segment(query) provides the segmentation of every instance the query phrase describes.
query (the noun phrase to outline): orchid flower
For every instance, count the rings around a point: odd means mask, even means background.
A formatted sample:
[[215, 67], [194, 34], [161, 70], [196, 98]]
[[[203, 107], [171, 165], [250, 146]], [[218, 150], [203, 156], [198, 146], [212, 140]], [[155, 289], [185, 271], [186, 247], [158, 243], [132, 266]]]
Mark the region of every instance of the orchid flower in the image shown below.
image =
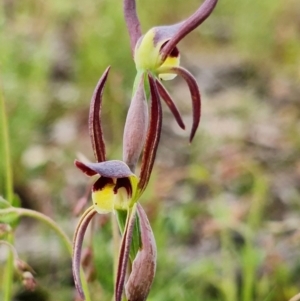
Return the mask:
[[[180, 75], [186, 81], [189, 88], [192, 100], [193, 112], [193, 122], [190, 135], [190, 142], [191, 142], [199, 125], [201, 113], [201, 98], [198, 86], [196, 80], [190, 72], [179, 66], [180, 60], [180, 54], [177, 45], [185, 36], [197, 27], [210, 15], [217, 4], [218, 0], [205, 0], [198, 10], [187, 19], [179, 23], [172, 25], [155, 27], [149, 30], [146, 34], [142, 35], [139, 20], [136, 11], [136, 5], [135, 0], [124, 0], [124, 11], [125, 19], [130, 38], [131, 48], [137, 70], [137, 80], [139, 80], [140, 76], [148, 71], [154, 79], [156, 91], [166, 103], [173, 114], [179, 126], [183, 129], [185, 128], [182, 118], [172, 98], [161, 82], [161, 80], [168, 80], [173, 79], [176, 75]], [[147, 91], [147, 86], [145, 83], [145, 88]]]
[[[106, 160], [105, 145], [100, 118], [103, 89], [110, 69], [108, 67], [97, 84], [90, 104], [89, 121], [89, 132], [95, 157], [97, 163], [86, 163], [75, 160], [76, 167], [89, 176], [99, 176], [92, 187], [92, 195], [93, 205], [84, 212], [75, 231], [73, 243], [73, 273], [76, 289], [84, 300], [84, 294], [80, 279], [80, 264], [82, 244], [87, 227], [96, 213], [104, 214], [112, 212], [116, 213], [121, 230], [123, 234], [120, 250], [115, 289], [115, 300], [120, 301], [124, 290], [125, 277], [129, 256], [132, 262], [132, 271], [126, 285], [126, 294], [130, 296], [130, 300], [145, 300], [149, 292], [154, 277], [156, 264], [156, 247], [154, 237], [147, 217], [141, 206], [137, 203], [148, 183], [152, 169], [159, 141], [162, 121], [162, 112], [154, 81], [149, 73], [148, 77], [151, 94], [150, 120], [148, 122], [148, 109], [143, 86], [144, 79], [142, 79], [133, 97], [127, 117], [124, 133], [123, 161], [117, 160]], [[139, 177], [133, 173], [142, 150], [143, 154]], [[139, 281], [141, 266], [144, 274], [149, 276]]]

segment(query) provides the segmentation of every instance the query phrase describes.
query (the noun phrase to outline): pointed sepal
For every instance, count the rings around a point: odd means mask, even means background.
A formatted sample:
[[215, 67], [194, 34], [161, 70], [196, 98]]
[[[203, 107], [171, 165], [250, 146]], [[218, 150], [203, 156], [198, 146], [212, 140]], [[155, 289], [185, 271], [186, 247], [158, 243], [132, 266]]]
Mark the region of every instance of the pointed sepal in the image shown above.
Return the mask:
[[148, 77], [150, 86], [151, 102], [150, 120], [144, 149], [143, 153], [139, 184], [138, 182], [139, 196], [143, 192], [147, 185], [149, 181], [155, 158], [160, 138], [161, 129], [162, 123], [162, 111], [161, 104], [155, 81], [151, 74], [148, 73]]
[[170, 68], [162, 67], [160, 68], [159, 69], [159, 73], [169, 73], [171, 72], [181, 76], [186, 82], [189, 88], [190, 93], [191, 95], [193, 111], [193, 122], [190, 135], [190, 143], [193, 139], [200, 122], [201, 112], [201, 96], [197, 82], [195, 78], [190, 72], [185, 69], [181, 67], [174, 67]]
[[172, 98], [168, 92], [165, 88], [160, 82], [159, 80], [156, 80], [156, 83], [158, 91], [160, 95], [167, 105], [175, 118], [176, 121], [180, 127], [180, 128], [185, 129], [185, 126], [180, 113], [174, 102]]
[[125, 20], [128, 32], [129, 32], [132, 53], [134, 56], [134, 51], [136, 44], [138, 40], [141, 36], [141, 28], [139, 20], [137, 14], [136, 9], [136, 5], [135, 0], [124, 0], [123, 4], [123, 8]]
[[161, 50], [160, 53], [161, 62], [164, 62], [176, 46], [185, 36], [196, 28], [208, 18], [214, 9], [218, 1], [219, 0], [205, 0], [195, 13], [190, 16], [189, 18], [182, 22], [177, 24], [177, 31]]
[[103, 74], [99, 80], [93, 94], [90, 105], [89, 118], [89, 132], [95, 157], [97, 162], [102, 162], [106, 160], [105, 147], [100, 117], [101, 113], [102, 97], [104, 87], [110, 68], [109, 66]]

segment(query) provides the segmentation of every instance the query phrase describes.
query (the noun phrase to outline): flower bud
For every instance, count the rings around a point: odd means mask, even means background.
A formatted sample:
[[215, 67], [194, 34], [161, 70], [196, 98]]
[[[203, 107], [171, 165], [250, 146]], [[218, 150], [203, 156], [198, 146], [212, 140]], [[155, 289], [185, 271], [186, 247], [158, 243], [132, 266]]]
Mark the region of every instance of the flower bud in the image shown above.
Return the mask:
[[140, 204], [138, 204], [138, 211], [141, 234], [141, 240], [142, 246], [133, 262], [132, 267], [132, 271], [126, 284], [125, 289], [126, 296], [128, 301], [142, 301], [146, 300], [148, 295], [155, 275], [156, 267], [156, 257], [157, 253], [155, 240], [150, 224], [146, 215]]
[[34, 277], [31, 272], [27, 271], [25, 271], [22, 275], [22, 282], [25, 288], [30, 291], [34, 291], [36, 287], [37, 284], [34, 278]]
[[137, 88], [132, 100], [130, 106], [127, 116], [124, 130], [123, 141], [123, 161], [128, 165], [133, 173], [143, 148], [146, 138], [147, 131], [148, 127], [148, 108], [145, 94], [144, 89], [144, 76], [141, 76], [140, 81]]
[[17, 257], [14, 261], [14, 266], [17, 271], [21, 274], [28, 271], [32, 274], [34, 274], [35, 273], [31, 266], [30, 266], [25, 262], [22, 260], [18, 258]]
[[11, 232], [11, 226], [7, 224], [1, 223], [0, 224], [0, 238], [7, 234], [7, 233]]

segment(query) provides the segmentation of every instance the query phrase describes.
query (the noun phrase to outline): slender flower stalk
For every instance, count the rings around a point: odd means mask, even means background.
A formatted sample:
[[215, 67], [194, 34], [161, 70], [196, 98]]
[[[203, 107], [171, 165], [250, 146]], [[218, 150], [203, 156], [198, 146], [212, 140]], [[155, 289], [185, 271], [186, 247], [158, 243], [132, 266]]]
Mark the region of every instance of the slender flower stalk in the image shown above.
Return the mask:
[[[13, 204], [13, 194], [14, 196], [13, 187], [13, 176], [11, 160], [10, 149], [9, 133], [8, 124], [6, 113], [6, 109], [4, 95], [2, 89], [1, 80], [0, 82], [0, 129], [1, 127], [0, 134], [1, 148], [0, 153], [4, 154], [3, 155], [2, 160], [4, 163], [3, 165], [5, 177], [5, 197], [7, 201], [11, 204]], [[2, 284], [4, 293], [4, 301], [10, 301], [12, 297], [13, 271], [13, 255], [9, 252], [8, 258], [6, 262]], [[13, 233], [8, 233], [7, 240], [10, 244], [14, 244], [14, 237]]]

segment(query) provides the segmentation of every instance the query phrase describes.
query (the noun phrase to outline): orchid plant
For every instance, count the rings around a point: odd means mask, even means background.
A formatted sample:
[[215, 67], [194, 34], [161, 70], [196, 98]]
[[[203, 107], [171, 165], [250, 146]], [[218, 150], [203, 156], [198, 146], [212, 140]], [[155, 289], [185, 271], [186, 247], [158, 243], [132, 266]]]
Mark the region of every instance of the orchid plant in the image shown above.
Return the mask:
[[[103, 214], [112, 212], [116, 215], [122, 236], [118, 262], [115, 289], [115, 301], [121, 301], [125, 285], [125, 297], [131, 301], [146, 300], [154, 278], [156, 266], [156, 249], [155, 240], [147, 217], [139, 201], [149, 181], [153, 166], [160, 138], [162, 119], [162, 111], [160, 97], [164, 100], [181, 128], [185, 128], [182, 118], [171, 96], [161, 82], [161, 80], [169, 80], [180, 74], [187, 83], [191, 94], [193, 110], [193, 123], [190, 135], [191, 142], [200, 123], [201, 109], [201, 99], [199, 90], [196, 80], [190, 72], [179, 66], [179, 52], [177, 45], [186, 35], [202, 23], [211, 14], [218, 0], [206, 0], [195, 13], [186, 20], [174, 25], [155, 27], [149, 30], [145, 35], [141, 35], [140, 24], [136, 11], [136, 5], [134, 0], [124, 0], [124, 14], [129, 33], [132, 52], [137, 69], [137, 73], [133, 89], [133, 95], [125, 125], [123, 139], [123, 160], [107, 160], [101, 122], [101, 110], [103, 89], [109, 73], [108, 67], [97, 84], [91, 101], [89, 116], [89, 132], [96, 163], [84, 162], [75, 160], [75, 166], [88, 176], [98, 176], [92, 187], [92, 198], [93, 204], [83, 214], [76, 229], [73, 242], [73, 273], [76, 287], [80, 295], [84, 300], [84, 295], [80, 278], [80, 267], [82, 244], [87, 227], [96, 213]], [[135, 170], [142, 153], [140, 172], [137, 177]], [[125, 283], [128, 266], [130, 271], [129, 277]], [[151, 104], [148, 112], [148, 99]]]
[[[106, 161], [105, 146], [100, 119], [100, 115], [103, 89], [109, 71], [108, 67], [100, 79], [93, 95], [90, 107], [89, 120], [89, 129], [92, 145], [97, 163], [84, 163], [76, 160], [75, 165], [88, 176], [99, 176], [92, 188], [92, 195], [93, 205], [84, 212], [75, 231], [73, 246], [74, 253], [73, 258], [73, 273], [76, 287], [80, 295], [84, 299], [80, 278], [80, 261], [83, 238], [87, 227], [92, 218], [97, 212], [101, 214], [115, 211], [123, 236], [120, 251], [115, 292], [115, 300], [121, 300], [130, 250], [132, 248], [132, 268], [131, 277], [127, 280], [126, 293], [129, 300], [136, 300], [142, 296], [147, 296], [154, 277], [156, 264], [156, 247], [154, 237], [148, 219], [141, 206], [137, 203], [149, 180], [159, 140], [162, 120], [162, 113], [158, 95], [154, 89], [153, 79], [149, 77], [150, 89], [153, 94], [152, 98], [148, 133], [144, 135], [146, 140], [143, 155], [140, 176], [136, 176], [124, 161], [114, 160]], [[141, 106], [137, 105], [133, 113], [128, 115], [127, 122], [134, 125], [133, 130], [147, 131], [147, 118], [139, 114]], [[138, 136], [132, 136], [132, 132], [128, 130], [124, 135], [124, 157], [133, 163], [132, 158], [138, 159], [136, 152], [140, 150], [136, 148], [134, 143], [130, 144], [131, 138]], [[139, 89], [132, 100], [133, 104], [144, 102]], [[149, 275], [148, 280], [140, 284], [134, 279], [139, 279], [140, 275]], [[135, 239], [131, 245], [133, 233], [135, 233]], [[138, 212], [138, 218], [135, 217]]]

